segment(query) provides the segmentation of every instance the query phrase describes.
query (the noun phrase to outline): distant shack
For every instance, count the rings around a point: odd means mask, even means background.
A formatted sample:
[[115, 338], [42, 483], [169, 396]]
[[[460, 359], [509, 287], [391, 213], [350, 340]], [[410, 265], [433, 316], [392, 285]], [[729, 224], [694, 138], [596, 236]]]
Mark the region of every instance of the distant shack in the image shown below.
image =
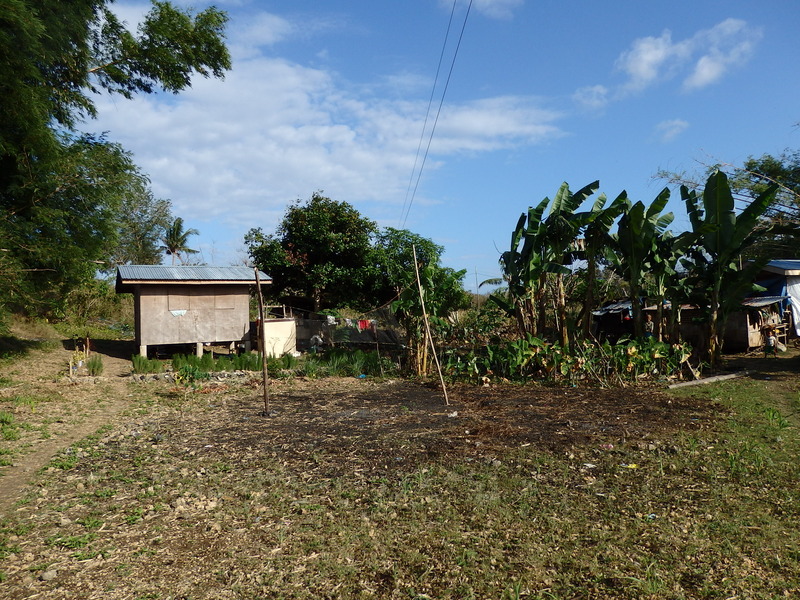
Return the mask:
[[[249, 346], [250, 323], [249, 312], [251, 287], [257, 284], [254, 269], [247, 267], [125, 265], [117, 268], [116, 293], [132, 293], [134, 297], [136, 341], [141, 355], [147, 356], [148, 346], [174, 344], [195, 344], [198, 356], [202, 355], [204, 343], [222, 343], [235, 344], [243, 341]], [[259, 270], [261, 284], [271, 284], [271, 278]]]

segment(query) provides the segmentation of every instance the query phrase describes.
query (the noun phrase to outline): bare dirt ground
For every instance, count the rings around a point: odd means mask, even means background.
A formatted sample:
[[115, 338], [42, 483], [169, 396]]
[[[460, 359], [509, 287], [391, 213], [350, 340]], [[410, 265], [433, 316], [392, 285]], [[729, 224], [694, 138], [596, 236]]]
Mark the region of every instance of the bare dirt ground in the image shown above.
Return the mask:
[[104, 371], [101, 377], [89, 378], [83, 369], [78, 377], [68, 378], [69, 363], [72, 353], [71, 342], [67, 340], [57, 342], [57, 349], [35, 350], [23, 360], [17, 361], [0, 369], [0, 409], [14, 416], [16, 440], [0, 441], [0, 448], [14, 449], [8, 464], [0, 467], [0, 517], [20, 497], [30, 478], [58, 452], [107, 424], [114, 423], [116, 419], [129, 405], [126, 383], [131, 370], [130, 360], [122, 357], [127, 351], [130, 343], [101, 344]]
[[[293, 379], [271, 381], [269, 417], [264, 414], [259, 377], [212, 381], [188, 400], [168, 382], [136, 383], [129, 375], [128, 346], [99, 343], [95, 351], [102, 354], [106, 370], [99, 379], [64, 377], [70, 350], [39, 352], [0, 371], [0, 411], [12, 412], [19, 424], [20, 439], [0, 447], [17, 447], [11, 465], [0, 467], [0, 515], [36, 527], [32, 533], [11, 535], [9, 541], [20, 544], [2, 566], [4, 598], [136, 598], [183, 597], [222, 598], [235, 585], [223, 575], [245, 577], [249, 563], [243, 554], [250, 545], [266, 543], [247, 528], [257, 527], [272, 487], [283, 485], [293, 477], [331, 487], [340, 478], [361, 482], [402, 481], [430, 464], [503, 463], [518, 448], [579, 455], [581, 461], [626, 447], [667, 454], [675, 432], [712, 428], [722, 415], [719, 406], [690, 396], [667, 396], [655, 385], [621, 389], [559, 388], [538, 385], [477, 387], [462, 385], [452, 386], [448, 406], [437, 386], [406, 381], [345, 378], [318, 380]], [[753, 377], [783, 381], [796, 392], [797, 355], [774, 360], [743, 356], [730, 364], [735, 369], [750, 368]], [[280, 530], [318, 509], [299, 497], [291, 503], [297, 514], [270, 519], [270, 539], [280, 549]], [[180, 571], [188, 583], [186, 595], [169, 574]], [[69, 449], [70, 444], [100, 430], [97, 435]], [[218, 571], [199, 567], [217, 564]]]
[[[201, 396], [221, 403], [216, 410], [202, 414], [162, 411], [160, 428], [177, 431], [188, 417], [192, 438], [213, 440], [218, 451], [263, 445], [268, 437], [270, 448], [284, 449], [296, 461], [308, 462], [308, 455], [334, 454], [343, 460], [331, 461], [348, 470], [351, 458], [368, 465], [374, 471], [410, 466], [425, 458], [453, 455], [488, 456], [525, 443], [553, 449], [566, 449], [609, 440], [642, 442], [670, 436], [675, 430], [700, 426], [709, 415], [709, 405], [662, 395], [658, 386], [617, 389], [504, 386], [480, 387], [457, 385], [449, 389], [450, 406], [445, 405], [439, 386], [395, 381], [365, 381], [350, 379], [271, 381], [271, 418], [264, 419], [259, 377], [251, 377], [246, 385], [220, 382], [207, 385]], [[0, 407], [25, 426], [17, 431], [20, 439], [5, 445], [17, 449], [9, 465], [0, 466], [0, 516], [23, 495], [30, 478], [59, 452], [102, 427], [113, 427], [129, 417], [143, 386], [130, 380], [133, 342], [95, 341], [93, 352], [103, 357], [104, 371], [101, 377], [89, 377], [83, 370], [78, 377], [66, 377], [72, 345], [65, 339], [56, 350], [36, 350], [26, 358], [0, 369]], [[794, 381], [798, 358], [794, 348], [780, 359], [764, 359], [759, 355], [728, 357], [729, 371], [749, 370], [752, 378]], [[166, 384], [150, 384], [164, 397], [178, 403], [177, 392]]]
[[514, 447], [531, 444], [552, 450], [605, 441], [633, 440], [643, 443], [672, 434], [676, 429], [698, 427], [708, 416], [709, 406], [667, 397], [653, 387], [618, 389], [551, 388], [537, 385], [478, 387], [459, 385], [449, 388], [450, 406], [446, 406], [439, 386], [407, 382], [346, 379], [271, 381], [271, 417], [264, 418], [259, 377], [250, 377], [246, 383], [212, 382], [197, 397], [204, 398], [206, 411], [179, 411], [180, 395], [169, 383], [133, 383], [129, 358], [133, 348], [130, 342], [95, 342], [94, 353], [102, 356], [105, 369], [101, 377], [67, 376], [71, 345], [65, 340], [57, 350], [35, 350], [31, 355], [0, 370], [0, 410], [14, 414], [19, 439], [0, 445], [14, 449], [10, 465], [0, 466], [0, 516], [23, 496], [30, 478], [61, 450], [103, 427], [114, 428], [132, 419], [131, 410], [143, 410], [136, 398], [154, 393], [163, 399], [153, 435], [164, 437], [165, 430], [184, 444], [206, 440], [212, 453], [237, 453], [242, 449], [269, 448], [304, 468], [317, 468], [323, 454], [329, 470], [349, 470], [355, 464], [374, 473], [413, 466], [422, 460], [449, 456], [485, 458]]

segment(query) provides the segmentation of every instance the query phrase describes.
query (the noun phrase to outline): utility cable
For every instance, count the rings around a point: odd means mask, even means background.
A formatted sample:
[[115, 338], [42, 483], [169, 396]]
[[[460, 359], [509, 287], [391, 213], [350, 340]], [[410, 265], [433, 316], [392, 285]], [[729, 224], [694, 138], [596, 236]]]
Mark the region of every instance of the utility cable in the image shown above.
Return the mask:
[[[417, 174], [416, 181], [410, 198], [406, 205], [404, 202], [404, 214], [401, 215], [401, 222], [400, 229], [404, 228], [414, 200], [428, 156], [437, 124], [439, 119], [452, 75], [454, 70], [455, 64], [462, 41], [473, 1], [474, 0], [470, 0], [467, 8], [462, 26], [453, 56], [434, 122], [432, 126], [423, 158]], [[420, 146], [424, 138], [428, 117], [427, 112], [421, 135]], [[450, 30], [450, 24], [449, 22], [447, 34], [445, 38], [445, 46]], [[436, 87], [436, 81], [435, 80], [431, 96], [432, 98]], [[453, 11], [454, 11], [458, 0], [454, 0]], [[413, 181], [414, 170], [412, 170], [411, 178]], [[416, 169], [417, 160], [415, 159], [414, 169]], [[437, 81], [438, 79], [439, 71], [437, 67]], [[442, 52], [444, 55], [444, 45]], [[430, 103], [428, 108], [430, 111]]]
[[442, 46], [435, 76], [428, 103], [421, 133], [412, 170], [410, 174], [403, 206], [401, 211], [400, 228], [402, 229], [407, 215], [406, 208], [411, 208], [408, 204], [415, 173], [417, 168], [428, 121], [430, 115], [435, 93], [437, 87], [447, 45], [458, 0], [454, 0], [451, 11], [446, 32]]

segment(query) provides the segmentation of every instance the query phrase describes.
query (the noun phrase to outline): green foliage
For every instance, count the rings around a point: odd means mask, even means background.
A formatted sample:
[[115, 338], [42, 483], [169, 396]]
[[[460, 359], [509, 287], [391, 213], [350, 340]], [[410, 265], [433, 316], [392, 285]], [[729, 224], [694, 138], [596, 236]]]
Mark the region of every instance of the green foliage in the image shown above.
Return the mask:
[[758, 197], [772, 185], [777, 185], [774, 201], [764, 215], [773, 227], [772, 231], [764, 232], [745, 253], [747, 258], [759, 260], [781, 257], [794, 257], [800, 253], [800, 178], [800, 151], [787, 150], [776, 156], [765, 154], [758, 158], [751, 157], [731, 173], [729, 182], [733, 193], [744, 197], [747, 203]]
[[392, 303], [392, 310], [405, 329], [410, 355], [416, 374], [421, 375], [427, 374], [429, 367], [429, 346], [426, 342], [427, 336], [424, 317], [427, 313], [432, 338], [437, 339], [449, 328], [448, 317], [458, 310], [469, 307], [470, 299], [464, 290], [462, 284], [466, 270], [457, 271], [430, 264], [419, 270], [420, 285], [409, 286], [402, 291], [398, 299]]
[[93, 278], [98, 261], [120, 261], [117, 238], [131, 233], [130, 220], [124, 212], [132, 196], [148, 199], [147, 181], [123, 149], [102, 137], [75, 133], [75, 125], [96, 114], [92, 94], [103, 90], [128, 97], [161, 89], [176, 93], [189, 86], [193, 74], [221, 77], [231, 64], [224, 42], [225, 14], [212, 7], [196, 14], [156, 0], [134, 34], [110, 10], [111, 0], [79, 0], [71, 3], [54, 0], [8, 0], [0, 16], [0, 52], [4, 58], [0, 67], [0, 103], [5, 108], [0, 114], [0, 239], [4, 240], [0, 260], [0, 305], [32, 313], [60, 315], [68, 292]]
[[414, 260], [415, 252], [419, 266], [424, 268], [430, 265], [438, 267], [444, 248], [430, 240], [408, 230], [401, 230], [389, 227], [378, 232], [375, 238], [373, 256], [372, 260], [378, 269], [375, 285], [375, 303], [382, 304], [391, 300], [397, 296], [403, 288], [416, 286]]
[[99, 376], [103, 374], [104, 368], [102, 357], [96, 354], [89, 357], [86, 361], [86, 367], [88, 372], [90, 376]]
[[160, 361], [153, 359], [149, 359], [145, 356], [139, 355], [132, 355], [132, 365], [133, 373], [138, 374], [162, 373], [164, 370], [164, 364]]
[[707, 299], [709, 318], [709, 351], [712, 367], [719, 363], [722, 344], [722, 338], [727, 317], [732, 311], [740, 306], [741, 299], [752, 290], [755, 274], [763, 267], [764, 261], [754, 261], [741, 269], [739, 262], [740, 258], [771, 225], [761, 219], [774, 200], [777, 185], [771, 185], [741, 211], [737, 214], [727, 176], [721, 171], [717, 170], [710, 175], [701, 196], [682, 185], [681, 192], [693, 230], [699, 241], [683, 264], [690, 272], [690, 279], [696, 291]]
[[228, 355], [215, 359], [211, 353], [207, 353], [201, 358], [193, 354], [187, 355], [174, 355], [171, 362], [173, 370], [177, 371], [187, 366], [206, 373], [213, 372], [234, 371], [238, 370], [245, 371], [258, 371], [262, 370], [261, 353], [245, 353], [237, 355]]
[[6, 411], [0, 411], [0, 439], [7, 441], [17, 441], [20, 437], [20, 424], [16, 422], [13, 414]]
[[567, 330], [563, 276], [570, 273], [569, 265], [579, 256], [575, 241], [581, 228], [598, 216], [590, 213], [576, 213], [578, 207], [598, 189], [599, 182], [595, 181], [576, 192], [571, 192], [567, 183], [562, 184], [552, 202], [547, 196], [535, 207], [531, 207], [521, 215], [512, 234], [510, 248], [501, 255], [500, 262], [503, 278], [507, 285], [504, 293], [496, 292], [490, 296], [491, 301], [516, 318], [520, 335], [542, 335], [545, 327], [546, 285], [548, 278], [555, 279], [555, 291], [556, 319], [562, 344], [567, 344]]
[[618, 254], [612, 258], [614, 267], [629, 283], [629, 297], [632, 303], [635, 336], [641, 337], [643, 333], [642, 324], [642, 306], [641, 302], [645, 277], [655, 261], [657, 243], [666, 234], [666, 229], [675, 217], [672, 213], [661, 214], [669, 201], [670, 193], [666, 187], [647, 208], [641, 201], [632, 204], [628, 200], [619, 222], [616, 237], [615, 249]]
[[184, 388], [185, 393], [199, 389], [202, 381], [208, 379], [209, 376], [207, 371], [203, 371], [199, 366], [188, 364], [184, 364], [174, 372], [174, 378], [176, 383], [180, 386]]
[[167, 229], [174, 220], [171, 211], [171, 204], [169, 200], [155, 198], [146, 181], [134, 180], [127, 188], [122, 190], [116, 241], [110, 252], [107, 269], [114, 269], [117, 265], [132, 264], [154, 265], [162, 262], [161, 240], [166, 236]]
[[194, 254], [199, 251], [189, 248], [188, 243], [188, 238], [193, 235], [198, 235], [199, 231], [193, 228], [185, 230], [182, 218], [176, 217], [173, 222], [165, 227], [163, 235], [161, 239], [163, 245], [160, 249], [172, 258], [172, 263], [174, 266], [176, 257], [180, 258], [182, 264], [185, 263], [184, 254]]
[[315, 192], [307, 202], [296, 201], [288, 207], [275, 235], [265, 235], [260, 228], [250, 230], [245, 238], [249, 254], [257, 266], [274, 278], [269, 294], [274, 297], [295, 296], [311, 300], [310, 306], [314, 311], [344, 306], [367, 306], [373, 299], [364, 297], [364, 291], [370, 289], [373, 275], [373, 265], [371, 259], [371, 239], [377, 230], [375, 223], [363, 217], [348, 203], [334, 201]]
[[496, 380], [516, 381], [541, 380], [571, 384], [583, 381], [591, 384], [614, 385], [624, 382], [635, 382], [645, 378], [661, 379], [680, 376], [683, 365], [692, 353], [687, 344], [667, 344], [651, 339], [640, 341], [624, 340], [613, 346], [607, 342], [601, 345], [585, 342], [573, 344], [568, 347], [548, 343], [531, 335], [522, 338], [467, 351], [459, 350], [450, 350], [445, 353], [446, 371], [451, 378], [480, 382]]

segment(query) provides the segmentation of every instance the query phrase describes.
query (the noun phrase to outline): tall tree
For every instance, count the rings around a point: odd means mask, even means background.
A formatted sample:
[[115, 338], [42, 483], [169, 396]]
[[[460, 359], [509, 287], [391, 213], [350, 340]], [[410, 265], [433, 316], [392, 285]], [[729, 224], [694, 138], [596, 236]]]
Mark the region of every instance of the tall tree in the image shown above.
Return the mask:
[[429, 265], [439, 265], [444, 248], [429, 239], [405, 229], [397, 229], [388, 227], [381, 230], [376, 234], [373, 247], [373, 261], [377, 268], [376, 275], [376, 300], [382, 303], [394, 299], [405, 288], [415, 285], [414, 253], [422, 270]]
[[261, 228], [251, 229], [245, 237], [248, 253], [256, 265], [273, 277], [274, 286], [270, 291], [274, 298], [291, 296], [310, 299], [310, 308], [315, 311], [346, 306], [357, 308], [370, 306], [375, 299], [364, 291], [372, 290], [375, 278], [375, 266], [372, 260], [372, 239], [378, 229], [375, 223], [364, 217], [348, 203], [335, 201], [317, 192], [307, 202], [297, 201], [289, 206], [274, 235], [265, 235]]
[[2, 298], [10, 308], [44, 312], [59, 311], [63, 300], [71, 289], [93, 278], [96, 271], [107, 259], [116, 243], [118, 232], [118, 216], [125, 190], [137, 185], [139, 174], [129, 155], [118, 145], [90, 136], [62, 136], [60, 149], [49, 159], [31, 163], [30, 183], [3, 197], [0, 215], [0, 245], [15, 267], [14, 280], [6, 282], [8, 294]]
[[[158, 88], [176, 93], [189, 86], [193, 75], [221, 77], [231, 64], [224, 40], [225, 14], [212, 7], [196, 14], [156, 0], [135, 34], [130, 32], [111, 11], [112, 0], [5, 0], [0, 15], [0, 118], [0, 228], [4, 249], [13, 254], [2, 266], [17, 279], [6, 288], [46, 296], [64, 296], [65, 286], [73, 286], [93, 276], [94, 261], [107, 259], [115, 237], [115, 211], [120, 209], [120, 199], [114, 195], [105, 200], [90, 190], [104, 188], [110, 162], [100, 157], [119, 155], [119, 148], [107, 145], [103, 139], [74, 135], [76, 125], [97, 112], [91, 94], [108, 92], [130, 97], [137, 93], [151, 93]], [[117, 161], [124, 173], [131, 175], [127, 161]], [[51, 250], [58, 240], [57, 257]], [[88, 214], [90, 225], [83, 223]]]
[[199, 231], [193, 228], [188, 229], [184, 229], [184, 223], [182, 218], [176, 217], [172, 223], [165, 228], [162, 239], [163, 245], [161, 248], [166, 254], [172, 258], [172, 265], [174, 265], [177, 256], [183, 264], [184, 260], [183, 255], [192, 254], [196, 254], [198, 251], [189, 247], [189, 237], [193, 235], [199, 235]]
[[109, 259], [109, 266], [113, 268], [122, 264], [161, 264], [163, 253], [161, 242], [170, 224], [174, 224], [174, 219], [171, 213], [171, 204], [169, 200], [155, 198], [149, 188], [145, 185], [131, 187], [123, 196], [119, 213], [117, 242]]

